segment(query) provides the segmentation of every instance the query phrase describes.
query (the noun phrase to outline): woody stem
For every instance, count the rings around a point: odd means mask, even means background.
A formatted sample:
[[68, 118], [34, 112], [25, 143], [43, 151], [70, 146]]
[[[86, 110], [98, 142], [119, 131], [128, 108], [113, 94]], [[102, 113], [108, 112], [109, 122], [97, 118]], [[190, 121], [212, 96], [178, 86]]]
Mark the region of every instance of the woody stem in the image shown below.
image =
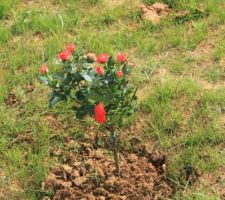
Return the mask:
[[120, 173], [119, 158], [119, 153], [117, 145], [117, 139], [115, 131], [113, 134], [113, 145], [112, 143], [113, 149], [114, 158], [116, 169], [116, 174], [119, 175]]

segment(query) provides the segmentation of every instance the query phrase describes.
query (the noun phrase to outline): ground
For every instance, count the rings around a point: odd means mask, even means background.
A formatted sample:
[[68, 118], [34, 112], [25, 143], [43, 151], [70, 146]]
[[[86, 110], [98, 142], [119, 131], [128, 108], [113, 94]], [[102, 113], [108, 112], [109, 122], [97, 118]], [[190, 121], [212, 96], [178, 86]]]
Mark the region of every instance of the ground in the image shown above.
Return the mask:
[[[154, 174], [163, 175], [165, 183], [172, 190], [172, 194], [161, 198], [179, 200], [210, 200], [225, 199], [225, 175], [225, 129], [225, 89], [224, 85], [225, 71], [225, 25], [224, 0], [158, 0], [48, 0], [1, 0], [0, 5], [0, 132], [0, 199], [16, 199], [33, 200], [54, 196], [54, 191], [47, 190], [43, 186], [49, 176], [54, 175], [54, 169], [60, 169], [65, 162], [62, 155], [75, 155], [82, 151], [84, 143], [88, 143], [94, 152], [102, 148], [101, 136], [96, 145], [96, 134], [102, 132], [91, 118], [81, 122], [77, 121], [73, 112], [69, 109], [70, 103], [66, 106], [61, 104], [52, 109], [48, 109], [48, 90], [38, 79], [38, 70], [41, 64], [48, 62], [51, 71], [55, 68], [55, 56], [67, 43], [72, 42], [83, 47], [89, 52], [117, 54], [119, 52], [127, 53], [130, 61], [136, 64], [132, 77], [132, 81], [138, 88], [138, 110], [133, 119], [121, 132], [121, 145], [122, 157], [129, 155], [136, 156], [146, 164], [146, 158], [156, 152], [162, 152], [165, 157], [164, 170], [160, 173], [155, 165], [152, 169]], [[144, 17], [143, 6], [151, 9], [155, 2], [167, 4], [166, 13], [155, 23]], [[102, 162], [111, 162], [111, 150], [106, 148]], [[155, 163], [150, 158], [148, 168]], [[144, 147], [146, 154], [139, 155]], [[124, 163], [130, 163], [125, 158]], [[156, 15], [161, 14], [157, 9]], [[132, 165], [137, 166], [138, 162]]]

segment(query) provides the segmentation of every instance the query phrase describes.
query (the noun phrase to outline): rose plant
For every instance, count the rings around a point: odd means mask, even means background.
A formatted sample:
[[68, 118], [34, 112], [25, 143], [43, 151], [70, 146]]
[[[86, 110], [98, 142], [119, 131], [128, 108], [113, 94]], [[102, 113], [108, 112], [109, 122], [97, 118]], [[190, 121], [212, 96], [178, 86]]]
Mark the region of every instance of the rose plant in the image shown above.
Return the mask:
[[99, 54], [97, 57], [89, 54], [85, 54], [83, 50], [77, 50], [73, 44], [69, 44], [62, 52], [58, 54], [59, 67], [57, 71], [50, 73], [47, 64], [42, 65], [40, 69], [40, 79], [52, 89], [50, 96], [49, 105], [51, 107], [61, 101], [65, 102], [70, 99], [74, 102], [72, 107], [75, 111], [77, 119], [82, 119], [88, 115], [94, 118], [96, 122], [110, 132], [108, 141], [113, 146], [114, 158], [116, 166], [116, 172], [119, 173], [119, 161], [117, 139], [117, 134], [127, 117], [133, 114], [136, 108], [136, 88], [130, 83], [129, 75], [133, 67], [128, 63], [126, 54], [118, 54], [116, 59], [106, 53]]

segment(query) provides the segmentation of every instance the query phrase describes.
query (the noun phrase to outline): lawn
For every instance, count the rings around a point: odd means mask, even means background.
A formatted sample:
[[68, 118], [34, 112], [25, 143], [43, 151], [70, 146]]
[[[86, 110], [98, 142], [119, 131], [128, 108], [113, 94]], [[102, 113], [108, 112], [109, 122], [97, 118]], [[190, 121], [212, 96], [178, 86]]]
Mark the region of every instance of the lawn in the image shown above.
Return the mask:
[[[144, 3], [151, 5], [156, 0], [14, 0], [0, 0], [0, 159], [0, 199], [8, 199], [35, 200], [51, 194], [42, 190], [42, 182], [49, 173], [50, 167], [63, 162], [63, 158], [58, 154], [74, 153], [78, 151], [80, 140], [88, 141], [90, 131], [95, 132], [95, 125], [90, 119], [79, 122], [69, 108], [71, 104], [64, 105], [59, 103], [55, 108], [48, 109], [48, 88], [39, 81], [39, 67], [47, 61], [50, 69], [55, 69], [56, 56], [67, 43], [74, 43], [90, 52], [116, 54], [121, 51], [127, 53], [129, 60], [136, 64], [132, 74], [132, 81], [138, 88], [138, 110], [132, 122], [123, 129], [121, 148], [125, 151], [132, 151], [136, 148], [132, 141], [138, 138], [139, 144], [164, 153], [166, 157], [166, 177], [173, 190], [172, 200], [217, 200], [225, 198], [225, 88], [224, 80], [225, 76], [225, 2], [221, 0], [162, 0], [157, 2], [163, 2], [170, 6], [172, 14], [162, 19], [160, 23], [155, 25], [148, 21], [142, 20], [140, 5]], [[188, 17], [176, 16], [176, 12], [189, 11]], [[69, 146], [66, 141], [68, 137], [75, 141]]]

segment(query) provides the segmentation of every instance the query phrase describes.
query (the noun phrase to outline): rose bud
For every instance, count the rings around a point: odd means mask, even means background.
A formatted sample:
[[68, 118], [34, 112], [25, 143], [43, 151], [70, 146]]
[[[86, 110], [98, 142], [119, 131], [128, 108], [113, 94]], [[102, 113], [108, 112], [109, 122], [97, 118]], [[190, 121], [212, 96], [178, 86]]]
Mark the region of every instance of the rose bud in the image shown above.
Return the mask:
[[63, 61], [68, 61], [71, 57], [72, 55], [70, 51], [68, 50], [64, 50], [66, 51], [62, 51], [58, 56], [59, 59]]
[[103, 103], [99, 103], [95, 108], [95, 119], [98, 123], [103, 124], [106, 122], [106, 112], [104, 106], [104, 104]]
[[72, 53], [74, 52], [76, 47], [75, 46], [74, 44], [69, 44], [66, 46], [66, 50], [67, 50]]
[[96, 67], [96, 71], [101, 77], [104, 73], [104, 69], [100, 66], [97, 66], [99, 67]]
[[99, 54], [97, 58], [97, 62], [103, 64], [108, 62], [109, 56], [107, 53], [102, 53], [104, 54]]
[[124, 63], [126, 61], [127, 57], [126, 55], [121, 53], [122, 54], [118, 54], [117, 57], [117, 62], [122, 63]]
[[48, 68], [47, 64], [44, 64], [40, 67], [39, 72], [42, 76], [43, 75], [47, 73], [48, 73]]
[[118, 71], [117, 73], [117, 77], [119, 77], [119, 78], [123, 76], [123, 72], [122, 71]]

